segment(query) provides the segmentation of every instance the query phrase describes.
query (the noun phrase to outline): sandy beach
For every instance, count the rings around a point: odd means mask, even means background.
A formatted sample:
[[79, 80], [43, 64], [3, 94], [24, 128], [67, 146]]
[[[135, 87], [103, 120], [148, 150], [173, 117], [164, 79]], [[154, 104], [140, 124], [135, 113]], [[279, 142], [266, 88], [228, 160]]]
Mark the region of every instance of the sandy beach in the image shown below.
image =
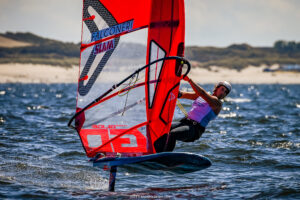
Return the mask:
[[[296, 84], [300, 84], [300, 73], [292, 72], [285, 72], [281, 71], [275, 72], [262, 72], [268, 66], [263, 66], [257, 67], [253, 66], [249, 66], [241, 71], [234, 70], [226, 68], [211, 67], [211, 70], [200, 68], [192, 68], [190, 75], [189, 75], [191, 79], [197, 80], [198, 83], [214, 83], [220, 80], [226, 80], [238, 84]], [[279, 66], [275, 65], [270, 68], [276, 68]]]
[[77, 82], [78, 74], [78, 67], [71, 67], [69, 68], [57, 66], [44, 65], [24, 64], [0, 64], [0, 83], [73, 83]]
[[[290, 72], [263, 72], [263, 69], [267, 66], [256, 67], [250, 66], [239, 72], [238, 71], [225, 68], [213, 67], [209, 70], [201, 68], [192, 68], [189, 76], [196, 81], [201, 84], [210, 83], [214, 83], [220, 80], [227, 80], [233, 83], [242, 84], [272, 84], [276, 83], [283, 84], [300, 84], [300, 73]], [[68, 68], [57, 66], [42, 65], [24, 64], [0, 64], [0, 83], [76, 83], [78, 76], [78, 67], [74, 66], [70, 68]], [[277, 66], [271, 66], [274, 68]]]

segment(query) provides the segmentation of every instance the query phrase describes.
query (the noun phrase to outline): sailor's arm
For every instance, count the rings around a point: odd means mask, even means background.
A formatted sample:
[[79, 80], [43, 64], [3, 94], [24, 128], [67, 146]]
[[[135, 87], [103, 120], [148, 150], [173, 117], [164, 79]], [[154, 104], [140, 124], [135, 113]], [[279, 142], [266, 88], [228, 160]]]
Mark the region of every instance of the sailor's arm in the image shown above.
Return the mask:
[[199, 96], [194, 92], [189, 92], [179, 91], [179, 93], [178, 98], [187, 99], [194, 100]]
[[211, 95], [207, 92], [201, 87], [198, 85], [192, 80], [187, 76], [184, 79], [184, 80], [189, 82], [189, 83], [193, 89], [195, 94], [191, 95], [195, 99], [200, 96], [211, 106], [213, 110], [219, 110], [219, 107], [220, 109], [222, 105], [219, 99], [215, 96]]

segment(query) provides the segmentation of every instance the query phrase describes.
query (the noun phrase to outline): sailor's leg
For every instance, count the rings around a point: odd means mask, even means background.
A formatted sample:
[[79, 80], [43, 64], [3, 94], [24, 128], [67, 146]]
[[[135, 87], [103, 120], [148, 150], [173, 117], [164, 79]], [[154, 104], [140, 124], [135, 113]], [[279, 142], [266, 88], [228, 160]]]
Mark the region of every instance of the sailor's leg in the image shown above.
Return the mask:
[[[176, 142], [176, 140], [171, 140], [169, 137], [169, 133], [168, 135], [167, 133], [163, 135], [154, 142], [154, 146], [157, 153], [158, 153], [166, 151], [172, 151], [174, 149]], [[172, 141], [175, 144], [171, 144]], [[172, 149], [171, 145], [172, 146], [174, 146]], [[170, 147], [168, 147], [169, 145], [170, 145]]]
[[[158, 139], [154, 142], [154, 146], [157, 153], [167, 151], [173, 151], [173, 150], [175, 147], [176, 143], [176, 139], [169, 134], [168, 135], [167, 133], [163, 135]], [[180, 122], [173, 122], [171, 126], [171, 130], [182, 125], [182, 123]]]
[[176, 128], [184, 125], [182, 122], [173, 122], [171, 125], [170, 131], [171, 131]]
[[177, 140], [184, 141], [189, 137], [191, 129], [190, 126], [186, 125], [182, 125], [184, 126], [179, 126], [175, 128], [174, 128], [170, 131], [170, 135], [176, 139]]
[[206, 129], [198, 125], [183, 125], [175, 128], [170, 131], [170, 135], [176, 139], [184, 142], [194, 142], [194, 141], [199, 139], [204, 131]]

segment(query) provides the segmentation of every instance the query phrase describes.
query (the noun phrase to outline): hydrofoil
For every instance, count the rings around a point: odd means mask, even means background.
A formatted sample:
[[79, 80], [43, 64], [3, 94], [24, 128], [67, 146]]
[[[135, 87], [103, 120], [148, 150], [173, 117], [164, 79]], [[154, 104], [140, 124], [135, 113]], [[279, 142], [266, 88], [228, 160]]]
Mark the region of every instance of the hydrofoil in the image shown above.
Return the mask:
[[211, 166], [211, 161], [207, 158], [201, 155], [191, 153], [177, 152], [162, 152], [164, 153], [159, 153], [142, 156], [132, 157], [123, 157], [101, 158], [99, 159], [95, 158], [90, 160], [93, 161], [93, 166], [94, 166], [106, 169], [110, 169], [109, 191], [114, 191], [114, 187], [116, 178], [117, 167], [128, 169], [132, 172], [137, 173], [148, 174], [146, 175], [154, 174], [158, 174], [157, 172], [165, 171], [169, 174], [182, 174], [189, 173], [205, 169]]

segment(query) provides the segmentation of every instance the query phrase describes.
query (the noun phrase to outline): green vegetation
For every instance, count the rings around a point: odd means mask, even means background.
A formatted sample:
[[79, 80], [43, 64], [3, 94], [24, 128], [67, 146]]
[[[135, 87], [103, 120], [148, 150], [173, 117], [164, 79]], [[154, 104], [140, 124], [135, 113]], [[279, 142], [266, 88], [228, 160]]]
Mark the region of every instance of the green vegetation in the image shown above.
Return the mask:
[[[240, 70], [250, 65], [257, 66], [264, 64], [268, 65], [277, 64], [300, 64], [300, 44], [293, 41], [276, 41], [273, 47], [253, 47], [247, 44], [235, 44], [225, 48], [207, 47], [200, 47], [194, 46], [190, 47], [186, 47], [185, 54], [188, 59], [197, 63], [193, 66], [202, 67], [219, 66], [237, 69]], [[4, 34], [0, 34], [0, 36], [23, 42], [31, 43], [32, 46], [9, 48], [0, 48], [0, 63], [10, 63], [8, 62], [21, 63], [46, 64], [63, 66], [68, 67], [74, 65], [78, 65], [79, 61], [80, 48], [80, 44], [66, 43], [55, 40], [48, 39], [37, 36], [31, 33], [14, 33], [8, 32]], [[131, 59], [133, 61], [145, 51], [145, 47], [139, 44], [130, 43], [128, 49], [134, 49], [137, 51], [125, 51], [119, 52], [120, 61]]]
[[196, 61], [198, 67], [222, 66], [235, 69], [240, 70], [250, 65], [255, 66], [259, 66], [263, 64], [269, 65], [278, 64], [300, 64], [300, 43], [292, 42], [278, 41], [274, 43], [274, 47], [252, 47], [248, 44], [232, 45], [226, 48], [206, 47], [187, 47], [185, 53], [186, 57], [190, 60]]
[[69, 67], [73, 65], [78, 65], [78, 60], [80, 52], [79, 49], [80, 45], [72, 43], [64, 43], [59, 41], [47, 39], [40, 37], [30, 33], [13, 33], [9, 32], [5, 34], [0, 34], [1, 36], [18, 41], [27, 42], [32, 44], [32, 46], [21, 47], [9, 48], [0, 48], [0, 63], [24, 63], [43, 64], [58, 65], [62, 66]]

